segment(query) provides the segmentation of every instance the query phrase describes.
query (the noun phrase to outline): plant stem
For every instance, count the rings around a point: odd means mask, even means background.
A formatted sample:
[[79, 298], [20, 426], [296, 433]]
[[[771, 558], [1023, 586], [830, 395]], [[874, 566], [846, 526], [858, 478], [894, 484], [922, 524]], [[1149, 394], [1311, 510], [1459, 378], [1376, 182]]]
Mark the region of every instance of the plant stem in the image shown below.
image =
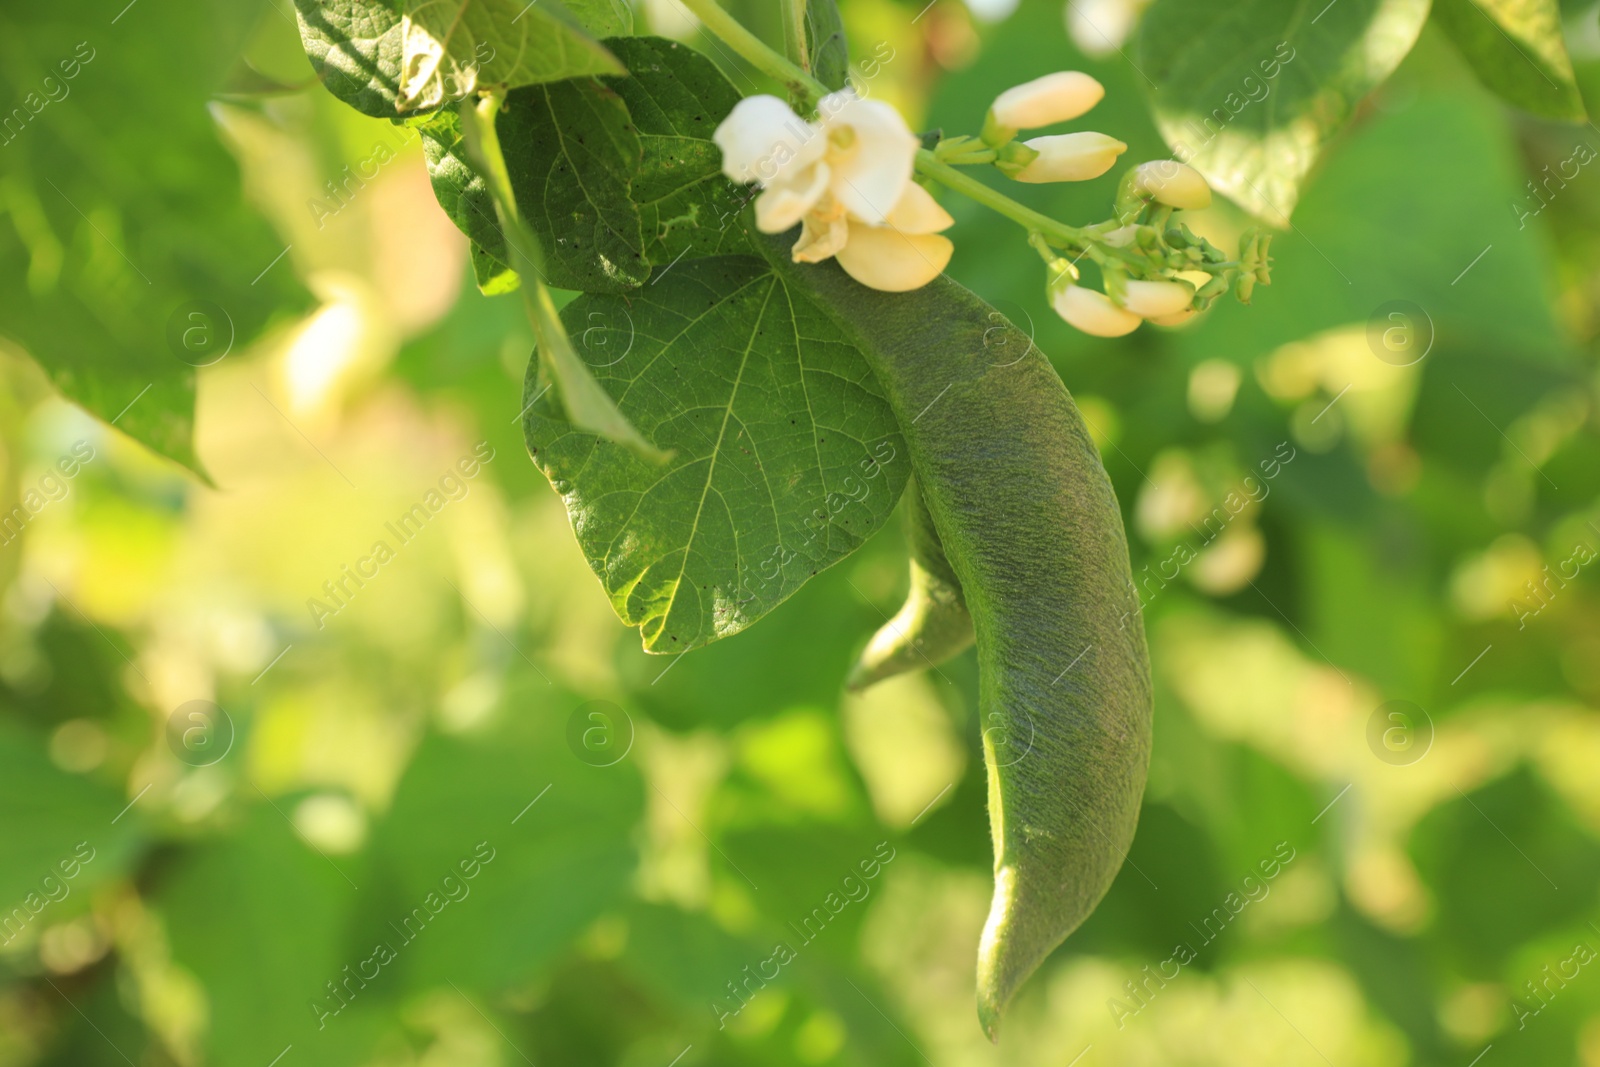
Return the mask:
[[[819, 97], [826, 94], [827, 89], [807, 72], [768, 46], [730, 15], [714, 0], [679, 0], [700, 19], [705, 27], [753, 65], [803, 95], [810, 94]], [[1082, 247], [1093, 241], [1086, 232], [1038, 213], [941, 161], [929, 150], [919, 148], [916, 159], [916, 171], [951, 189], [964, 194], [1018, 223], [1031, 232], [1042, 232], [1066, 244]], [[796, 1], [786, 0], [786, 8]]]
[[809, 72], [813, 69], [809, 54], [806, 27], [807, 0], [781, 0], [781, 8], [787, 57], [804, 71]]
[[461, 101], [459, 112], [467, 153], [490, 193], [512, 267], [519, 276], [525, 310], [535, 336], [537, 350], [569, 422], [582, 431], [603, 435], [654, 462], [664, 462], [670, 456], [647, 441], [622, 413], [577, 354], [542, 276], [543, 254], [537, 237], [521, 217], [494, 123], [505, 94], [487, 93]]
[[1031, 232], [1039, 232], [1068, 244], [1083, 245], [1090, 239], [1085, 231], [1050, 218], [1023, 205], [940, 160], [928, 149], [918, 149], [915, 169], [922, 174], [955, 191], [959, 192], [1009, 218]]
[[[1035, 211], [940, 160], [932, 150], [918, 148], [914, 167], [920, 174], [970, 198], [1021, 225], [1030, 235], [1039, 234], [1060, 244], [1087, 253], [1098, 263], [1108, 258], [1136, 265], [1141, 258], [1128, 250], [1101, 243], [1097, 230], [1074, 227]], [[826, 87], [784, 55], [779, 54], [730, 15], [716, 0], [680, 0], [711, 32], [758, 69], [784, 84], [801, 104], [811, 104], [828, 93]], [[795, 17], [803, 21], [793, 28], [803, 36], [804, 0], [783, 0], [786, 36], [791, 32], [789, 21]]]
[[738, 54], [758, 69], [782, 83], [795, 95], [808, 101], [814, 101], [827, 93], [827, 89], [806, 71], [775, 51], [730, 15], [714, 0], [679, 0], [682, 4], [700, 19], [706, 29], [729, 45]]

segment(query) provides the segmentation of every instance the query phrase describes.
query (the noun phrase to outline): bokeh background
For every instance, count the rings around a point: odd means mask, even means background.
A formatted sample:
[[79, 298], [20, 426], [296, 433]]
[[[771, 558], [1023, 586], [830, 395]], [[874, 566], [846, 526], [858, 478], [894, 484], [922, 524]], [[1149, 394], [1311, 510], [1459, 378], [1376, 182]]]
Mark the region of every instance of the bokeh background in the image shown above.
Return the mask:
[[[648, 656], [612, 615], [516, 425], [531, 335], [516, 298], [478, 293], [462, 238], [434, 203], [415, 136], [346, 109], [314, 83], [286, 3], [219, 4], [205, 14], [148, 0], [108, 21], [122, 3], [0, 14], [1, 85], [19, 97], [38, 80], [29, 27], [93, 40], [78, 90], [33, 119], [94, 155], [46, 157], [41, 128], [0, 149], [0, 247], [28, 270], [0, 305], [0, 506], [44, 501], [0, 546], [0, 1065], [423, 1065], [978, 1064], [1233, 1067], [1600, 1064], [1600, 523], [1595, 364], [1600, 257], [1600, 131], [1514, 113], [1478, 85], [1434, 27], [1333, 146], [1275, 247], [1275, 279], [1247, 309], [1225, 301], [1193, 327], [1105, 342], [1073, 333], [1048, 311], [1038, 262], [1011, 226], [955, 199], [953, 274], [1034, 334], [1080, 402], [1124, 506], [1157, 682], [1155, 753], [1138, 838], [1108, 898], [1020, 995], [997, 1050], [983, 1040], [973, 1009], [973, 960], [991, 886], [973, 657], [846, 697], [848, 662], [905, 592], [904, 545], [890, 528], [749, 631], [678, 660]], [[1059, 2], [844, 0], [858, 83], [923, 127], [973, 131], [996, 91], [1052, 69], [1085, 68], [1109, 88], [1092, 126], [1129, 142], [1129, 161], [1165, 156], [1128, 57], [1083, 54]], [[190, 297], [149, 244], [112, 256], [135, 214], [160, 209], [173, 241], [219, 245], [221, 269], [257, 279], [252, 331], [198, 375], [196, 453], [209, 485], [54, 395], [26, 348]], [[1069, 222], [1109, 215], [1110, 179], [1017, 194]], [[177, 176], [206, 191], [206, 228], [175, 203], [81, 191]], [[1591, 101], [1600, 95], [1600, 12], [1571, 4], [1567, 40]], [[1250, 220], [1221, 202], [1190, 223], [1227, 248]], [[652, 0], [641, 14], [661, 31], [696, 39], [682, 8]], [[388, 526], [433, 492], [445, 502], [406, 539]], [[775, 35], [775, 13], [752, 1], [740, 14]], [[96, 74], [140, 92], [93, 95]], [[348, 166], [371, 178], [333, 200]]]

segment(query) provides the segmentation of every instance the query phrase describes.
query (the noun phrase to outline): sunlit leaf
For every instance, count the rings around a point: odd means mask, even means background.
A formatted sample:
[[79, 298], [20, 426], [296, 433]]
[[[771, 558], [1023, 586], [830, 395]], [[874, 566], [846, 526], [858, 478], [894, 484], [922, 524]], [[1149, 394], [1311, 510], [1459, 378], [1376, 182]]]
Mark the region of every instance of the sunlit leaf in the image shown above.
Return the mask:
[[381, 118], [392, 117], [398, 112], [398, 87], [403, 38], [402, 0], [295, 0], [302, 43], [320, 80], [334, 96], [362, 113]]
[[522, 88], [510, 93], [495, 123], [519, 212], [538, 239], [543, 253], [542, 267], [547, 285], [584, 291], [611, 291], [641, 285], [651, 270], [644, 257], [639, 210], [630, 198], [630, 185], [641, 158], [640, 141], [629, 120], [629, 110], [618, 95], [596, 80], [584, 78]]
[[561, 0], [561, 6], [569, 13], [595, 38], [631, 35], [634, 30], [634, 18], [632, 9], [626, 0]]
[[1428, 0], [1336, 0], [1323, 6], [1311, 1], [1252, 0], [1228, 5], [1201, 5], [1179, 0], [1158, 0], [1143, 17], [1135, 62], [1149, 80], [1157, 123], [1177, 156], [1197, 167], [1221, 191], [1268, 222], [1283, 226], [1297, 203], [1303, 183], [1327, 143], [1349, 121], [1359, 100], [1388, 76], [1411, 49], [1428, 14]]
[[1582, 121], [1586, 113], [1562, 35], [1561, 12], [1555, 0], [1433, 0], [1433, 18], [1457, 46], [1484, 84], [1518, 107], [1550, 118]]
[[741, 96], [710, 60], [684, 45], [658, 38], [611, 39], [607, 44], [629, 68], [629, 77], [605, 80], [625, 102], [642, 148], [642, 159], [633, 178], [631, 194], [640, 212], [647, 259], [659, 267], [680, 258], [748, 251], [750, 247], [737, 218], [756, 190], [732, 184], [721, 172], [721, 151], [711, 139], [715, 129]]
[[562, 316], [594, 374], [628, 419], [659, 447], [675, 450], [675, 459], [661, 468], [567, 425], [540, 396], [548, 383], [540, 374], [529, 376], [526, 434], [534, 459], [565, 499], [577, 537], [624, 623], [639, 626], [648, 651], [682, 652], [740, 631], [781, 602], [813, 574], [845, 557], [884, 524], [904, 485], [908, 469], [898, 428], [865, 362], [821, 309], [762, 264], [739, 256], [682, 263], [627, 297], [585, 295], [566, 307]]
[[623, 73], [615, 58], [555, 7], [516, 0], [406, 0], [398, 94], [401, 111], [433, 107], [480, 89], [504, 89], [586, 75]]
[[272, 316], [288, 314], [305, 299], [280, 242], [263, 219], [243, 203], [238, 168], [219, 140], [207, 97], [225, 78], [261, 4], [221, 4], [193, 10], [142, 4], [117, 17], [113, 38], [86, 33], [85, 26], [109, 19], [104, 7], [82, 0], [8, 7], [0, 16], [0, 38], [6, 49], [0, 80], [15, 105], [0, 140], [6, 160], [0, 185], [0, 330], [42, 363], [59, 389], [92, 413], [168, 457], [199, 470], [191, 444], [196, 368], [240, 352]]
[[[404, 985], [415, 990], [455, 982], [467, 990], [494, 991], [531, 977], [625, 890], [636, 859], [628, 835], [643, 811], [643, 790], [637, 771], [620, 746], [613, 766], [591, 766], [569, 749], [565, 734], [568, 716], [584, 702], [529, 673], [508, 688], [496, 727], [476, 738], [427, 737], [406, 771], [389, 812], [375, 833], [376, 862], [385, 874], [380, 906], [368, 915], [366, 940], [392, 944]], [[625, 718], [615, 713], [600, 726], [633, 737]]]

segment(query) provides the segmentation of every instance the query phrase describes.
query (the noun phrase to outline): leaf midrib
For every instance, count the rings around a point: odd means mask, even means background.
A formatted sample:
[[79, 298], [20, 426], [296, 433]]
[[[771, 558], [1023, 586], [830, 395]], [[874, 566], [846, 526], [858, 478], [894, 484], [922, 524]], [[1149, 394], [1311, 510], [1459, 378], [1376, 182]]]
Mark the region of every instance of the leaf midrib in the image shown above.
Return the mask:
[[[769, 274], [770, 286], [759, 313], [755, 316], [724, 412], [717, 439], [710, 454], [710, 461], [693, 522], [685, 540], [679, 574], [673, 581], [672, 591], [660, 616], [662, 623], [655, 636], [659, 637], [676, 605], [690, 558], [693, 552], [705, 501], [711, 490], [726, 431], [759, 330], [760, 325], [764, 320], [772, 295], [778, 284], [776, 277]], [[737, 547], [737, 532], [735, 528], [735, 551], [736, 571], [741, 559]]]

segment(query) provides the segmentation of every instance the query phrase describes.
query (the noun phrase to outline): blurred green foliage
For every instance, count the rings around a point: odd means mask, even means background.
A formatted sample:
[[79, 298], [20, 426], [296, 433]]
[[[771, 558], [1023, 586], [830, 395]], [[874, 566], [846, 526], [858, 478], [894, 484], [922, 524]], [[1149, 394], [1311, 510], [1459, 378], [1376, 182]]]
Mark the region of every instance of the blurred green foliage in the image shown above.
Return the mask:
[[[1274, 285], [1185, 329], [1106, 342], [1072, 333], [1049, 311], [1037, 262], [1008, 227], [956, 200], [952, 274], [1035, 334], [1090, 419], [1125, 510], [1157, 676], [1156, 753], [1138, 837], [1110, 896], [1022, 994], [998, 1050], [983, 1041], [972, 1006], [972, 960], [988, 900], [990, 854], [972, 656], [847, 699], [841, 685], [854, 652], [900, 602], [905, 559], [895, 523], [744, 633], [678, 659], [648, 656], [612, 613], [516, 425], [531, 338], [515, 298], [480, 295], [461, 238], [435, 205], [415, 138], [380, 160], [394, 128], [350, 112], [313, 83], [286, 6], [192, 12], [141, 0], [123, 12], [61, 4], [0, 15], [8, 93], [88, 37], [97, 57], [3, 152], [0, 512], [34, 499], [0, 562], [0, 1065], [865, 1064], [1600, 1065], [1600, 595], [1579, 547], [1600, 548], [1595, 359], [1600, 287], [1600, 176], [1571, 162], [1596, 131], [1514, 111], [1481, 85], [1437, 26], [1335, 139], [1275, 246]], [[1128, 142], [1131, 161], [1164, 156], [1138, 68], [1076, 51], [1054, 1], [980, 23], [955, 1], [845, 0], [856, 80], [925, 127], [974, 130], [996, 91], [1054, 68], [1088, 69], [1109, 91], [1087, 122]], [[107, 421], [147, 380], [187, 397], [194, 371], [164, 355], [167, 317], [183, 299], [239, 300], [241, 345], [198, 377], [195, 456], [132, 408], [112, 431], [63, 400], [21, 352], [63, 349], [114, 368], [128, 396], [61, 391]], [[1017, 189], [1018, 197], [1069, 221], [1105, 217], [1110, 182]], [[1566, 13], [1578, 87], [1600, 92], [1600, 36], [1592, 10]], [[1250, 220], [1221, 202], [1195, 224], [1226, 248]], [[443, 502], [413, 537], [388, 530], [432, 491]], [[40, 258], [40, 217], [64, 252], [59, 277]], [[752, 2], [740, 14], [776, 41], [776, 11]], [[374, 575], [349, 577], [380, 540], [394, 551]], [[209, 488], [136, 441], [205, 467]], [[670, 31], [671, 4], [649, 4], [640, 21]], [[28, 209], [45, 176], [66, 195]], [[1169, 561], [1184, 543], [1200, 553], [1174, 577]], [[1233, 492], [1249, 505], [1206, 525]]]

